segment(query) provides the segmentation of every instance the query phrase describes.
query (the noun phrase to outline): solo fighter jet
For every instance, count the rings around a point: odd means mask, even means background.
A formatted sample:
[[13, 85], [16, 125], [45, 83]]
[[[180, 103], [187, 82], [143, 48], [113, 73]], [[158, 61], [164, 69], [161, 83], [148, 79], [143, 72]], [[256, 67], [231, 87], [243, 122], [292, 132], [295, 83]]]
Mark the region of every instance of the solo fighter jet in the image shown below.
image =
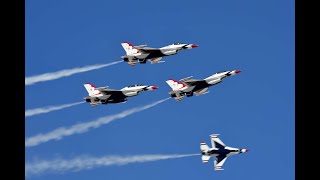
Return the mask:
[[132, 66], [136, 65], [137, 62], [140, 62], [140, 64], [145, 64], [148, 59], [152, 64], [163, 62], [165, 61], [160, 61], [164, 56], [168, 56], [176, 54], [181, 50], [187, 49], [191, 49], [199, 46], [195, 44], [190, 44], [176, 43], [163, 47], [159, 48], [155, 48], [145, 47], [148, 45], [144, 45], [134, 46], [127, 42], [126, 42], [121, 43], [121, 44], [126, 52], [126, 55], [121, 57], [122, 58], [123, 58], [125, 62]]
[[191, 80], [192, 76], [185, 78], [182, 79], [178, 81], [171, 79], [167, 80], [166, 82], [172, 89], [173, 90], [168, 93], [178, 101], [182, 100], [184, 96], [185, 96], [189, 97], [194, 95], [192, 94], [196, 94], [197, 96], [208, 93], [207, 90], [209, 87], [217, 84], [221, 82], [224, 78], [235, 75], [236, 74], [242, 72], [239, 70], [235, 70], [231, 71], [224, 71], [218, 72], [202, 80], [192, 79]]
[[137, 84], [130, 86], [125, 87], [119, 90], [110, 89], [107, 87], [100, 87], [98, 88], [93, 85], [89, 83], [85, 83], [84, 86], [88, 92], [90, 96], [84, 97], [85, 101], [90, 103], [90, 105], [94, 106], [98, 105], [98, 103], [104, 104], [113, 103], [122, 103], [127, 101], [127, 97], [137, 96], [140, 92], [158, 89], [158, 87], [156, 86], [150, 86]]
[[205, 142], [201, 142], [200, 146], [202, 157], [202, 161], [203, 163], [207, 163], [209, 161], [210, 157], [214, 157], [215, 158], [214, 163], [214, 169], [217, 170], [223, 170], [222, 167], [227, 158], [228, 157], [237, 154], [244, 153], [250, 151], [247, 149], [243, 149], [235, 148], [227, 146], [217, 137], [220, 134], [211, 134], [210, 136], [211, 140], [212, 148], [209, 148], [207, 144]]

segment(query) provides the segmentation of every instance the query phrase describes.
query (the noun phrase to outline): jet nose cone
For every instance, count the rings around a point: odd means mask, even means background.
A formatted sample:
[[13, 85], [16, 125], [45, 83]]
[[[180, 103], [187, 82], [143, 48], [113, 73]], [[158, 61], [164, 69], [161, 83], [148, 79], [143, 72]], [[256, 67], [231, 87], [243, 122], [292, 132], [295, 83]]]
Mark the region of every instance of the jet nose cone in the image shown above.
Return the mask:
[[247, 149], [242, 149], [242, 152], [249, 152], [249, 150]]
[[198, 47], [200, 46], [196, 44], [192, 44], [191, 47], [194, 48]]
[[235, 72], [236, 74], [241, 72], [241, 70], [235, 70]]
[[156, 86], [151, 86], [151, 89], [154, 90], [158, 89], [160, 87]]

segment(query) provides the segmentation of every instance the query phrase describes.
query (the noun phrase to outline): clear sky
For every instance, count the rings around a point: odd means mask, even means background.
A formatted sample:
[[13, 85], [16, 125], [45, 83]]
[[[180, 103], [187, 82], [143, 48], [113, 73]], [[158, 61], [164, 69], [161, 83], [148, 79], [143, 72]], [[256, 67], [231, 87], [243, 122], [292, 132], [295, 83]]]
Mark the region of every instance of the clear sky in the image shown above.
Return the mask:
[[26, 147], [26, 163], [32, 162], [36, 159], [49, 160], [57, 158], [70, 159], [85, 155], [95, 157], [114, 155], [121, 156], [162, 154], [167, 155], [200, 153], [200, 142], [204, 141], [210, 145], [209, 134], [218, 133], [225, 144], [232, 147], [249, 148], [250, 152], [228, 158], [223, 167], [225, 171], [214, 171], [212, 159], [206, 164], [202, 164], [200, 156], [196, 156], [141, 163], [133, 163], [121, 166], [104, 166], [76, 171], [67, 171], [60, 173], [45, 173], [41, 175], [27, 177], [27, 179], [44, 180], [85, 180], [89, 179], [104, 180], [150, 179], [154, 180], [173, 179], [244, 179], [249, 180], [294, 179], [295, 149], [294, 130], [295, 126], [294, 35], [294, 0], [239, 0], [220, 1], [214, 0], [192, 1], [152, 1], [142, 0], [134, 1], [72, 0], [58, 1], [26, 0], [25, 30], [26, 38], [25, 51], [26, 77], [60, 70], [119, 61], [125, 53], [120, 43], [126, 41], [135, 45], [148, 44], [148, 46], [157, 48], [177, 42], [199, 44], [198, 48], [182, 51], [179, 54], [163, 58], [167, 62], [153, 65], [148, 62], [144, 65], [138, 64], [134, 67], [122, 63], [54, 80], [26, 86], [26, 110], [31, 109], [79, 102], [88, 95], [82, 83], [90, 82], [97, 86], [108, 86], [114, 89], [119, 89], [135, 83], [160, 86], [158, 90], [142, 93], [138, 96], [129, 98], [127, 103], [93, 107], [85, 103], [52, 112], [26, 117], [26, 138], [32, 137], [41, 133], [45, 134], [61, 127], [67, 128], [78, 123], [93, 121], [101, 117], [117, 114], [129, 109], [146, 105], [169, 97], [170, 88], [165, 82], [168, 78], [179, 79], [190, 76], [199, 79], [203, 79], [219, 71], [240, 69], [242, 72], [209, 89], [210, 93], [201, 96], [186, 98], [180, 102], [170, 99], [158, 105], [86, 132], [64, 137], [58, 141], [53, 140], [31, 147]]

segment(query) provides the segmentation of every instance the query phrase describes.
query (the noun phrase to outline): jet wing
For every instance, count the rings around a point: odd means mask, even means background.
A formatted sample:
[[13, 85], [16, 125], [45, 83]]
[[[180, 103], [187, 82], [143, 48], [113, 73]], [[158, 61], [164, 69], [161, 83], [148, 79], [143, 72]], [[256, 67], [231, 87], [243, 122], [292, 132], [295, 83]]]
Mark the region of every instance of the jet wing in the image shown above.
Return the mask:
[[162, 57], [159, 57], [150, 59], [149, 60], [151, 63], [152, 64], [163, 62], [165, 61], [159, 61], [163, 58]]
[[101, 89], [100, 92], [101, 92], [105, 95], [118, 96], [124, 96], [123, 91], [119, 90], [111, 89]]
[[208, 86], [207, 88], [204, 88], [194, 92], [197, 96], [208, 93], [207, 90], [208, 90]]
[[224, 148], [226, 146], [218, 137], [219, 134], [214, 134], [210, 135], [212, 147], [215, 148]]
[[117, 92], [115, 91], [123, 92], [120, 90], [113, 89], [105, 88], [99, 88], [98, 87], [99, 91], [108, 93], [109, 92]]
[[108, 102], [120, 101], [126, 98], [126, 95], [124, 94], [126, 91], [119, 90], [109, 89], [104, 89], [99, 91], [103, 93], [103, 96], [102, 97], [98, 97], [102, 100], [107, 100], [102, 98], [104, 97], [108, 97]]
[[160, 50], [159, 48], [154, 48], [144, 47], [142, 48], [138, 48], [141, 52], [145, 53], [149, 53], [161, 51]]
[[188, 79], [186, 80], [182, 80], [182, 82], [190, 86], [193, 86], [198, 85], [202, 83], [206, 83], [205, 82], [204, 80], [192, 79]]
[[225, 162], [227, 158], [227, 157], [223, 155], [218, 155], [220, 156], [215, 156], [214, 164], [215, 170], [223, 170], [222, 167]]
[[106, 99], [110, 98], [111, 95], [104, 95], [98, 98], [101, 100], [108, 100]]

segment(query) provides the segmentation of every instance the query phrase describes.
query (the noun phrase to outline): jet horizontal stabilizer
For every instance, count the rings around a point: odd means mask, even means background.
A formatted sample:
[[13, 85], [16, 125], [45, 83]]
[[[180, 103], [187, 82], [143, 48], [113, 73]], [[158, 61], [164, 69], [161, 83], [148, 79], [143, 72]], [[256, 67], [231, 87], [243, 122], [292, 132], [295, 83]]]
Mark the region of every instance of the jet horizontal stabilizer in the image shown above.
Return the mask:
[[210, 156], [204, 155], [201, 157], [203, 163], [208, 163], [208, 162], [210, 158]]
[[185, 81], [190, 79], [194, 76], [190, 76], [179, 80], [180, 81]]
[[169, 95], [176, 94], [176, 92], [175, 91], [171, 91], [167, 93], [171, 94]]
[[105, 86], [107, 87], [100, 87], [96, 88], [98, 91], [99, 89], [99, 91], [108, 89], [109, 86]]
[[138, 63], [135, 61], [130, 61], [127, 63], [131, 66], [134, 66]]
[[100, 103], [98, 102], [91, 102], [90, 105], [92, 106], [96, 106]]
[[182, 100], [184, 96], [177, 96], [179, 97], [175, 97], [176, 102], [177, 101], [181, 101]]
[[211, 134], [210, 137], [214, 138], [218, 136], [219, 135], [221, 134]]
[[144, 45], [133, 46], [136, 48], [140, 48], [145, 47], [148, 45], [146, 44]]
[[221, 170], [225, 170], [221, 168], [223, 167], [215, 167], [214, 170], [218, 171]]

